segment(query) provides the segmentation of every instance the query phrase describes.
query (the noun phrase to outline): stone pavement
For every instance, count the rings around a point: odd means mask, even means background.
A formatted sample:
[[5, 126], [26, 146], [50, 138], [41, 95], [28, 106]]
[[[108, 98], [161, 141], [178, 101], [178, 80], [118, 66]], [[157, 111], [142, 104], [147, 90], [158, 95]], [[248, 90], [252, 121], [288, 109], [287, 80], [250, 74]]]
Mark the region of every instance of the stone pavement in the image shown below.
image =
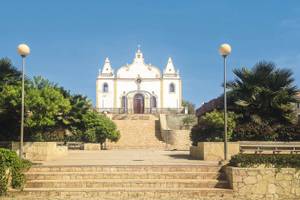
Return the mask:
[[44, 165], [93, 165], [215, 165], [218, 163], [214, 161], [205, 161], [195, 160], [189, 157], [189, 151], [173, 151], [161, 150], [139, 149], [132, 149], [124, 150], [126, 149], [119, 150], [114, 150], [90, 151], [69, 151], [68, 156], [61, 157], [57, 159], [51, 161], [47, 161], [42, 163]]

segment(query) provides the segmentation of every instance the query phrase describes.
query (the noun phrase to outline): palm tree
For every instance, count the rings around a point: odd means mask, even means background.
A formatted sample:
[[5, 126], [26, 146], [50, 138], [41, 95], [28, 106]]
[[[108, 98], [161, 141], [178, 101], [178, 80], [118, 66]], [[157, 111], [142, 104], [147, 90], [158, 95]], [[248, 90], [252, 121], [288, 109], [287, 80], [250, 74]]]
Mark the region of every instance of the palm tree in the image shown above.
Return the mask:
[[227, 86], [230, 90], [229, 95], [229, 101], [231, 106], [235, 112], [241, 114], [243, 122], [252, 121], [259, 122], [263, 121], [272, 124], [289, 124], [293, 122], [294, 118], [294, 112], [292, 103], [298, 102], [295, 96], [298, 90], [294, 84], [294, 80], [292, 71], [288, 69], [277, 69], [274, 63], [262, 61], [258, 63], [251, 69], [244, 68], [240, 69], [234, 69], [233, 73], [234, 73], [236, 77], [234, 81], [229, 82]]

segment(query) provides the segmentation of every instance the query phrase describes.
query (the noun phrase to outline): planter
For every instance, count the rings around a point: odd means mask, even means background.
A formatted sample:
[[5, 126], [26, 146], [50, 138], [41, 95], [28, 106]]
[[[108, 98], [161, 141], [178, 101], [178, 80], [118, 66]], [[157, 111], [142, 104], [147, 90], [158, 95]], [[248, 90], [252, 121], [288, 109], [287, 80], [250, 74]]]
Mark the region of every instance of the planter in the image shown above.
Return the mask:
[[[217, 161], [224, 160], [224, 143], [222, 142], [198, 142], [198, 145], [190, 148], [190, 156], [197, 159], [204, 160], [213, 161]], [[228, 159], [232, 158], [230, 157], [239, 153], [239, 143], [237, 142], [228, 142]]]
[[[25, 158], [31, 161], [46, 161], [55, 159], [62, 156], [66, 156], [68, 153], [67, 147], [63, 147], [57, 146], [56, 142], [24, 142], [24, 146], [23, 148], [25, 156]], [[20, 142], [12, 142], [12, 150], [17, 151], [15, 152], [19, 153]]]

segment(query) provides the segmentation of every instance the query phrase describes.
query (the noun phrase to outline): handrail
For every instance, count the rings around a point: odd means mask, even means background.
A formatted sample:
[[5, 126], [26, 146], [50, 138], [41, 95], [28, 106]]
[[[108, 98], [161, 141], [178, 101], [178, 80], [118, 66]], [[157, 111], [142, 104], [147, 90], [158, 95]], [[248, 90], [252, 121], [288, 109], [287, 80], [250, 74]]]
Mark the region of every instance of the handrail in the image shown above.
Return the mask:
[[255, 143], [249, 144], [248, 142], [248, 144], [240, 142], [240, 152], [242, 153], [249, 152], [262, 153], [272, 151], [273, 153], [273, 154], [282, 152], [295, 153], [300, 153], [300, 145], [299, 141], [298, 143], [292, 142], [294, 143], [278, 142], [270, 142], [268, 145], [266, 142], [259, 144], [253, 144]]

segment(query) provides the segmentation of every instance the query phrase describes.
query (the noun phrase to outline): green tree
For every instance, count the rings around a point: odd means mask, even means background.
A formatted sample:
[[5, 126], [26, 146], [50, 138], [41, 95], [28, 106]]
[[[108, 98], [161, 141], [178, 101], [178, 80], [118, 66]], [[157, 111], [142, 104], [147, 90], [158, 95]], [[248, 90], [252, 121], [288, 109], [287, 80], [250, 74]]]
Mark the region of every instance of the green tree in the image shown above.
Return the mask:
[[242, 123], [252, 121], [259, 123], [264, 121], [271, 125], [276, 124], [291, 124], [295, 118], [293, 107], [292, 103], [297, 103], [295, 96], [298, 91], [297, 87], [294, 85], [293, 72], [287, 69], [277, 69], [274, 63], [270, 62], [259, 62], [251, 69], [244, 68], [240, 69], [235, 69], [233, 72], [237, 78], [233, 81], [228, 83], [228, 86], [231, 91], [229, 93], [229, 97], [231, 104], [231, 108], [237, 113], [242, 115]]
[[[200, 118], [199, 124], [193, 127], [190, 137], [193, 144], [194, 145], [196, 146], [198, 142], [209, 141], [207, 142], [211, 141], [216, 142], [225, 140], [224, 139], [224, 113], [220, 111], [215, 110], [207, 113]], [[233, 112], [228, 112], [228, 133], [227, 131], [228, 140], [231, 140], [231, 136], [236, 125], [236, 121], [237, 117]]]
[[[61, 137], [55, 137], [55, 134], [66, 129], [70, 130], [73, 134], [69, 137], [64, 136], [65, 141], [67, 139], [81, 141], [98, 142], [102, 143], [107, 139], [113, 141], [117, 141], [120, 136], [115, 124], [108, 118], [94, 111], [91, 102], [87, 97], [80, 95], [73, 95], [68, 91], [44, 78], [35, 76], [32, 80], [27, 78], [25, 82], [25, 139], [30, 140], [54, 140], [61, 139]], [[21, 90], [21, 74], [17, 69], [12, 66], [11, 62], [7, 59], [0, 59], [0, 140], [18, 140], [20, 130]]]
[[25, 104], [26, 110], [30, 115], [26, 117], [25, 124], [27, 130], [33, 134], [39, 132], [53, 131], [58, 128], [62, 128], [68, 124], [69, 122], [65, 119], [69, 112], [71, 108], [69, 99], [65, 98], [60, 91], [52, 84], [47, 80], [40, 77], [34, 77], [27, 91], [26, 96]]
[[16, 134], [20, 129], [19, 124], [21, 115], [20, 111], [21, 95], [21, 72], [16, 69], [12, 64], [10, 60], [6, 58], [0, 60], [0, 140], [13, 140], [17, 139]]
[[20, 110], [21, 102], [21, 86], [20, 84], [18, 85], [3, 85], [1, 89], [0, 96], [0, 110], [1, 108], [0, 117], [0, 140], [17, 140], [20, 130], [20, 122], [21, 114]]
[[188, 114], [195, 114], [195, 104], [194, 104], [191, 102], [184, 100], [182, 102], [182, 106], [185, 107], [189, 108], [188, 109]]
[[19, 71], [14, 67], [13, 66], [11, 62], [8, 58], [2, 58], [4, 59], [0, 59], [0, 91], [1, 93], [1, 88], [5, 85], [14, 85], [18, 83], [18, 81], [21, 81], [21, 75], [22, 75], [20, 71]]
[[85, 122], [83, 119], [85, 115], [93, 109], [91, 101], [87, 99], [87, 97], [80, 95], [71, 95], [69, 94], [67, 95], [70, 101], [71, 105], [71, 109], [67, 116], [67, 121], [68, 119], [69, 123], [66, 128], [72, 131], [72, 133], [76, 135], [81, 133], [86, 130], [85, 126]]
[[98, 142], [102, 144], [108, 139], [112, 141], [116, 141], [120, 138], [120, 134], [116, 126], [113, 121], [112, 121], [104, 115], [100, 114], [95, 111], [88, 111], [83, 117], [83, 121], [85, 126], [85, 130], [83, 133], [83, 138], [88, 142]]

